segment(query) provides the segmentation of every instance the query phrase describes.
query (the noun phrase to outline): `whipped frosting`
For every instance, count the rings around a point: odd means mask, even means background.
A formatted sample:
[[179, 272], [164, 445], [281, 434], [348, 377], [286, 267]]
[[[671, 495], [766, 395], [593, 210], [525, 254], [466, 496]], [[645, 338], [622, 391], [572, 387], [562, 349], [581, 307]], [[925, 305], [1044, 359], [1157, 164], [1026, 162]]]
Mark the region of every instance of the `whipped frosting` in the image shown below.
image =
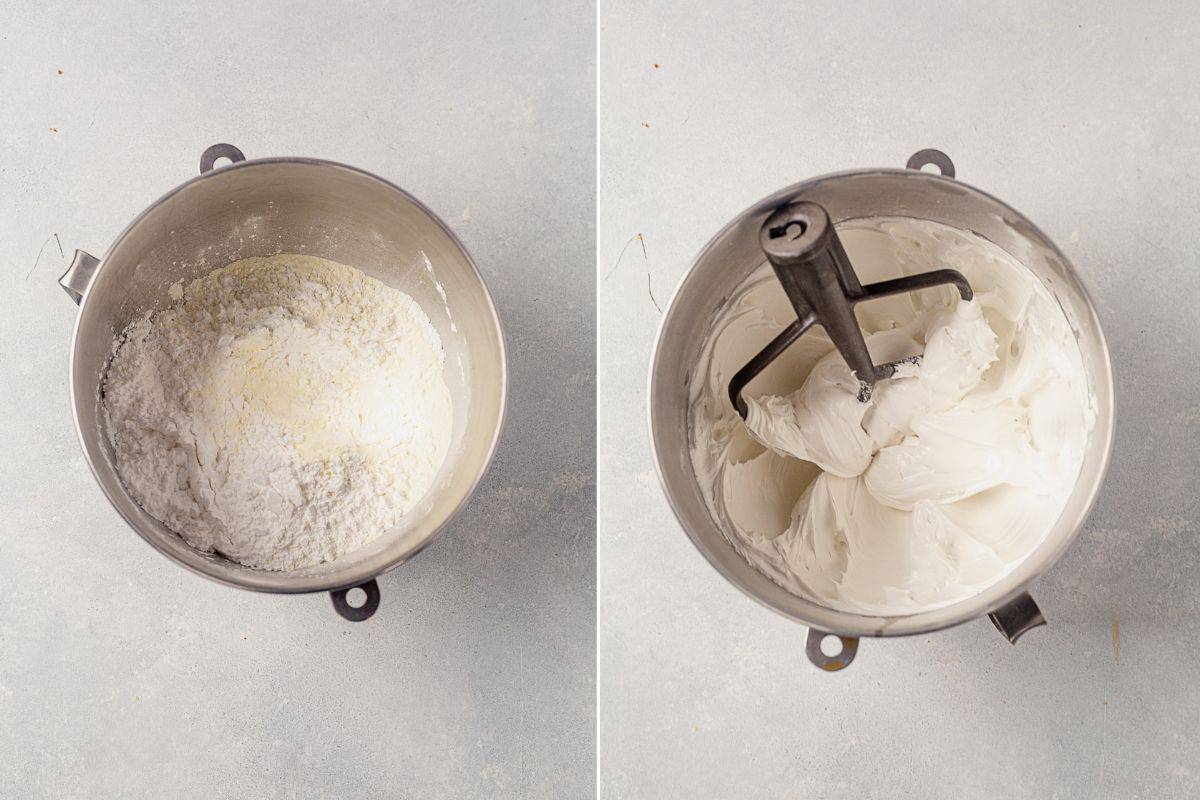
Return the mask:
[[925, 220], [874, 218], [840, 224], [837, 231], [863, 283], [945, 267], [961, 270], [975, 290], [973, 301], [963, 301], [949, 286], [860, 303], [857, 315], [875, 364], [924, 355], [915, 363], [900, 364], [893, 378], [878, 382], [868, 403], [858, 401], [859, 383], [820, 327], [812, 329], [744, 390], [749, 412], [744, 424], [727, 399], [728, 379], [796, 316], [768, 263], [755, 270], [718, 311], [690, 386], [691, 460], [708, 506], [731, 543], [754, 567], [788, 590], [838, 610], [882, 616], [899, 616], [942, 607], [977, 594], [1009, 573], [1045, 539], [1074, 487], [1095, 413], [1078, 346], [1062, 309], [1034, 274], [1001, 248], [973, 234]]

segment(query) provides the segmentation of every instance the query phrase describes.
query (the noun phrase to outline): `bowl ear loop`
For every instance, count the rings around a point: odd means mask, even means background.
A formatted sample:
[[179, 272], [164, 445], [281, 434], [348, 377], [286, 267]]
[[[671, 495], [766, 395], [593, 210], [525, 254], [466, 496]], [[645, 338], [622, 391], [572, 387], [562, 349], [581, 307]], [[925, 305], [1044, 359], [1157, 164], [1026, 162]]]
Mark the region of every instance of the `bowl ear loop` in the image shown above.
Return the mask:
[[232, 164], [244, 161], [245, 157], [241, 150], [233, 145], [225, 143], [218, 143], [209, 147], [202, 153], [199, 170], [200, 174], [207, 173], [215, 168], [217, 160], [226, 159]]

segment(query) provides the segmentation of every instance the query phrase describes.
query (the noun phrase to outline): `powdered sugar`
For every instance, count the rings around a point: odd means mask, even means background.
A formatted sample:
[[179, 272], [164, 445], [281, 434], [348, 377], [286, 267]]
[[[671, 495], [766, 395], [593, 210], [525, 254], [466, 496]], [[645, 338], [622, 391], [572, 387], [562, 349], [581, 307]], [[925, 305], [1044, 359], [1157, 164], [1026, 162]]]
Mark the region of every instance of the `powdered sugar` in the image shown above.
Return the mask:
[[118, 339], [104, 384], [103, 404], [119, 474], [134, 500], [197, 549], [218, 552], [249, 567], [288, 570], [332, 560], [376, 538], [400, 519], [430, 487], [448, 451], [453, 405], [442, 375], [443, 350], [427, 316], [411, 298], [347, 266], [308, 256], [284, 255], [241, 260], [189, 284], [172, 308], [136, 319]]

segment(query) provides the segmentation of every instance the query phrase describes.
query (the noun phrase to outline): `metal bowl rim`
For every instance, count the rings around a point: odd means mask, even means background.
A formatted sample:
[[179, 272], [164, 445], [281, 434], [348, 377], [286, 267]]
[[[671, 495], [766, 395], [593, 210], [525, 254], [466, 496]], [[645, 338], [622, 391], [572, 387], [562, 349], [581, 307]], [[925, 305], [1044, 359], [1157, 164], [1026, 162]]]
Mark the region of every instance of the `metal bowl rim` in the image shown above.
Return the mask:
[[[174, 563], [198, 575], [223, 585], [264, 593], [297, 594], [340, 590], [354, 587], [393, 569], [416, 555], [438, 537], [462, 511], [491, 466], [507, 419], [509, 359], [502, 323], [492, 295], [474, 259], [459, 238], [436, 213], [410, 193], [384, 178], [362, 169], [338, 162], [307, 157], [269, 157], [239, 161], [204, 172], [172, 188], [140, 212], [118, 235], [109, 246], [82, 294], [73, 329], [69, 354], [69, 375], [72, 415], [78, 439], [90, 471], [111, 505], [131, 528], [157, 551]], [[193, 185], [236, 170], [249, 169], [270, 165], [306, 165], [345, 171], [377, 182], [402, 196], [437, 225], [461, 253], [480, 285], [496, 332], [500, 353], [500, 388], [498, 415], [484, 459], [471, 484], [441, 524], [428, 536], [414, 546], [389, 558], [381, 568], [356, 569], [347, 574], [332, 573], [328, 576], [312, 576], [290, 582], [286, 577], [290, 573], [265, 570], [251, 570], [245, 573], [249, 579], [241, 580], [211, 572], [202, 567], [202, 557], [195, 564], [180, 560], [124, 513], [102, 480], [90, 454], [80, 421], [75, 393], [75, 358], [81, 321], [90, 290], [107, 261], [108, 255], [156, 208], [178, 193]]]
[[[649, 366], [647, 405], [647, 421], [655, 470], [660, 486], [677, 521], [693, 545], [718, 573], [752, 600], [786, 618], [824, 632], [837, 635], [881, 637], [917, 635], [947, 629], [977, 618], [1011, 602], [1058, 561], [1080, 533], [1098, 498], [1110, 465], [1114, 440], [1116, 411], [1111, 355], [1094, 303], [1080, 275], [1054, 242], [1026, 216], [998, 198], [958, 179], [919, 170], [888, 168], [862, 168], [822, 174], [787, 186], [755, 202], [733, 218], [708, 240], [692, 260], [673, 292], [659, 322]], [[899, 617], [879, 617], [827, 608], [799, 595], [793, 595], [802, 605], [815, 611], [812, 618], [792, 613], [759, 596], [750, 586], [727, 571], [700, 536], [685, 523], [682, 509], [668, 488], [664, 458], [658, 443], [653, 405], [657, 387], [656, 375], [665, 330], [685, 285], [701, 262], [724, 236], [748, 217], [786, 197], [793, 197], [819, 183], [850, 178], [895, 175], [938, 181], [973, 192], [1013, 213], [1046, 243], [1074, 281], [1094, 323], [1107, 377], [1107, 403], [1111, 411], [1103, 432], [1105, 438], [1097, 478], [1089, 493], [1074, 531], [1045, 555], [1043, 563], [1018, 584], [1002, 592], [995, 592], [1012, 573], [979, 594], [948, 606]], [[927, 618], [940, 615], [958, 606], [963, 607], [946, 620], [930, 623]], [[821, 617], [838, 619], [836, 626], [820, 621]]]

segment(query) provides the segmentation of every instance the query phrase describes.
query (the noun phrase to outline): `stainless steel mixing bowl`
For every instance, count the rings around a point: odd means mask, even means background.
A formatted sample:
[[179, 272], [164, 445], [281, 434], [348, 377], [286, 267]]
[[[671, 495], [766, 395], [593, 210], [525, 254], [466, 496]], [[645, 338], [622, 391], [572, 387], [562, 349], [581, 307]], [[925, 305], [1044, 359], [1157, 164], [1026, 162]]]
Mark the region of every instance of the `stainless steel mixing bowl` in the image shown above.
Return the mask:
[[[429, 209], [395, 185], [362, 170], [331, 162], [301, 158], [272, 158], [246, 161], [232, 145], [214, 145], [201, 156], [201, 174], [172, 190], [140, 214], [117, 238], [101, 261], [79, 250], [60, 283], [80, 306], [72, 342], [70, 374], [74, 418], [83, 452], [101, 488], [124, 519], [153, 547], [180, 565], [221, 583], [250, 590], [283, 593], [331, 591], [335, 608], [348, 619], [367, 619], [379, 604], [376, 576], [408, 560], [432, 540], [464, 505], [489, 465], [499, 437], [506, 403], [507, 365], [498, 312], [477, 268], [458, 239]], [[141, 313], [170, 304], [168, 289], [178, 280], [188, 281], [239, 258], [298, 252], [349, 264], [412, 296], [429, 316], [446, 350], [445, 376], [455, 402], [451, 450], [430, 491], [400, 523], [372, 543], [331, 562], [290, 572], [256, 571], [217, 555], [198, 552], [142, 509], [126, 492], [116, 471], [99, 403], [99, 390], [115, 336]], [[366, 592], [366, 603], [356, 607], [347, 602], [347, 591], [357, 586]], [[231, 165], [213, 169], [215, 159], [230, 159]]]
[[[1079, 278], [1061, 251], [1023, 215], [986, 193], [955, 180], [952, 162], [938, 151], [922, 151], [909, 160], [908, 169], [871, 169], [825, 175], [788, 187], [759, 202], [732, 221], [705, 246], [678, 287], [662, 321], [650, 372], [649, 420], [658, 473], [666, 495], [683, 528], [701, 553], [724, 577], [760, 603], [810, 627], [806, 651], [812, 662], [829, 671], [843, 668], [856, 656], [859, 636], [895, 636], [932, 632], [987, 614], [1011, 641], [1045, 620], [1025, 589], [1062, 555], [1083, 524], [1097, 496], [1108, 465], [1114, 430], [1113, 382], [1109, 353], [1097, 315]], [[1007, 251], [1035, 273], [1060, 303], [1076, 335], [1095, 405], [1096, 422], [1088, 437], [1081, 473], [1060, 517], [1039, 547], [1001, 581], [974, 597], [941, 609], [900, 617], [878, 617], [839, 611], [788, 592], [753, 567], [734, 550], [707, 508], [689, 457], [688, 384], [713, 317], [740, 283], [764, 261], [758, 233], [765, 219], [780, 207], [802, 199], [824, 205], [835, 224], [863, 217], [892, 216], [931, 220], [976, 233]], [[843, 640], [839, 654], [822, 653], [822, 641], [831, 634]], [[927, 163], [940, 167], [942, 175], [919, 171]]]

